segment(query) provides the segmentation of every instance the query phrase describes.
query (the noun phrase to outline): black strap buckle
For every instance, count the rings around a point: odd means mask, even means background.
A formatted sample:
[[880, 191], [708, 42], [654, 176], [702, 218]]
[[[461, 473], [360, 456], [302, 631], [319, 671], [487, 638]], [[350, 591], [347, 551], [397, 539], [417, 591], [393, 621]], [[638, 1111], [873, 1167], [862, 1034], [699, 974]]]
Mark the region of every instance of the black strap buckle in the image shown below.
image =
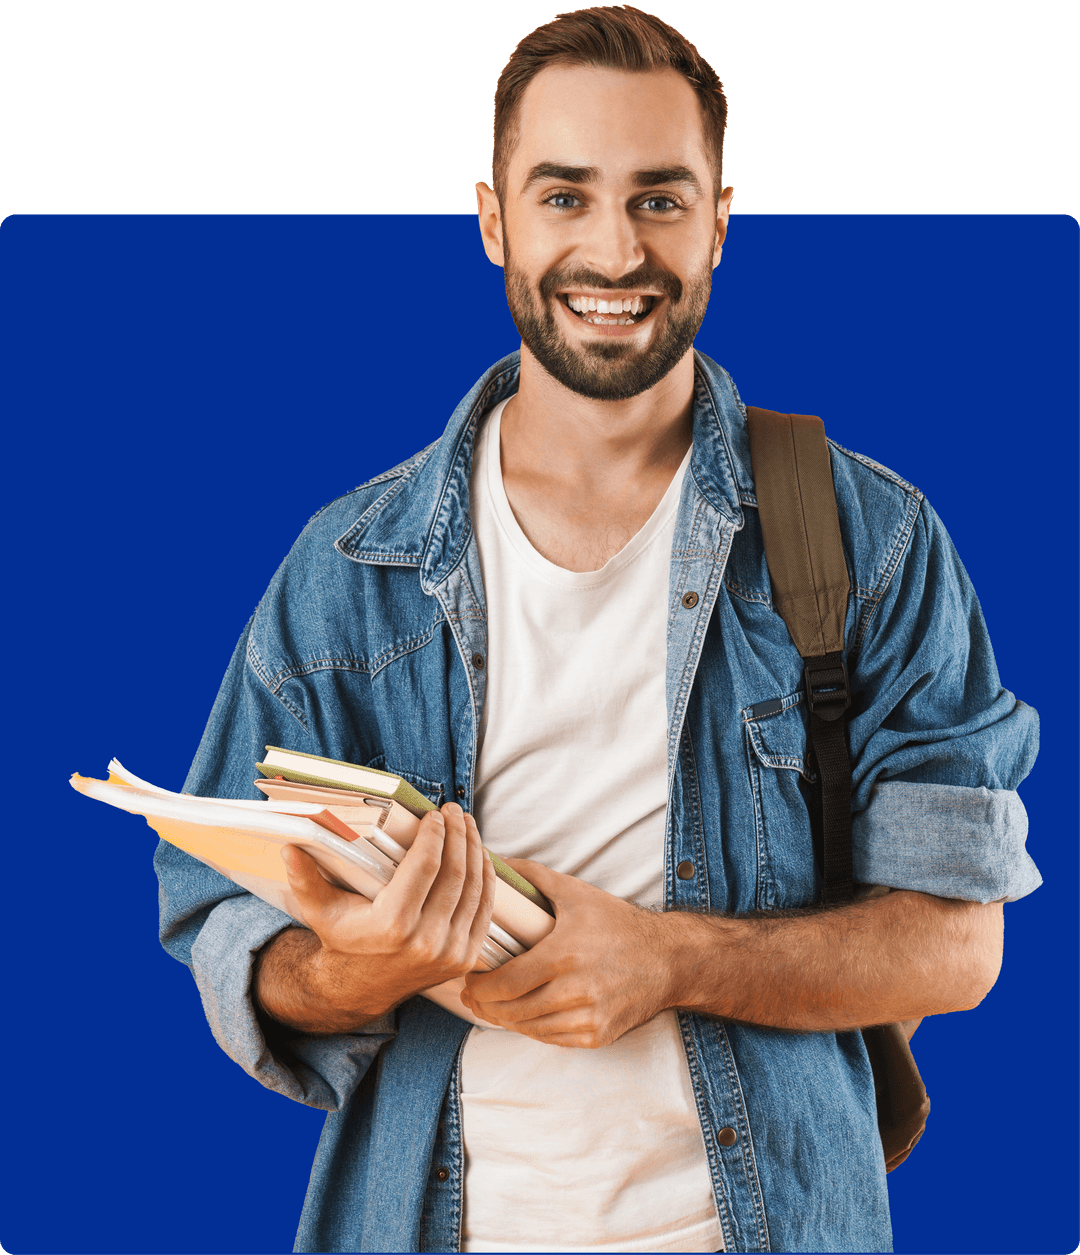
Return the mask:
[[842, 654], [834, 653], [817, 658], [805, 659], [804, 680], [808, 710], [823, 720], [831, 722], [842, 717], [851, 704], [851, 694], [847, 669]]

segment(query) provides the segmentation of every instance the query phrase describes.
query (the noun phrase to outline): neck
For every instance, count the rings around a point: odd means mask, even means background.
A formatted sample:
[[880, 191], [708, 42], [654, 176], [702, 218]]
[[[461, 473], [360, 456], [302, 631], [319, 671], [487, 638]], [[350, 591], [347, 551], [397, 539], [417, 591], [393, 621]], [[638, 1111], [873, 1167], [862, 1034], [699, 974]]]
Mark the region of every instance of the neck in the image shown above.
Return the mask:
[[599, 486], [614, 476], [636, 478], [643, 474], [666, 473], [669, 480], [691, 444], [694, 365], [691, 349], [664, 378], [646, 392], [623, 401], [597, 401], [575, 393], [556, 381], [523, 345], [519, 389], [505, 409], [500, 430], [504, 471], [517, 466], [543, 467], [546, 475], [555, 479]]

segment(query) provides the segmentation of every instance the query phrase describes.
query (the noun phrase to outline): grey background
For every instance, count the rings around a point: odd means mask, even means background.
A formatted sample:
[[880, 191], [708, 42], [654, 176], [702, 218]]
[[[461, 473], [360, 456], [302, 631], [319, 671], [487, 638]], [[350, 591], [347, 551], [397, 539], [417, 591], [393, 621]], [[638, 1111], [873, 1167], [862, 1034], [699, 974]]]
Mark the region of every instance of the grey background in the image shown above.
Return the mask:
[[[8, 0], [0, 31], [0, 213], [473, 213], [473, 182], [489, 178], [493, 86], [516, 41], [564, 7], [527, 0], [377, 4], [367, 0], [182, 0]], [[1075, 213], [1080, 206], [1075, 150], [1077, 17], [1080, 5], [1054, 0], [655, 0], [642, 2], [696, 42], [724, 81], [731, 108], [725, 175], [736, 191], [735, 210], [746, 213]]]

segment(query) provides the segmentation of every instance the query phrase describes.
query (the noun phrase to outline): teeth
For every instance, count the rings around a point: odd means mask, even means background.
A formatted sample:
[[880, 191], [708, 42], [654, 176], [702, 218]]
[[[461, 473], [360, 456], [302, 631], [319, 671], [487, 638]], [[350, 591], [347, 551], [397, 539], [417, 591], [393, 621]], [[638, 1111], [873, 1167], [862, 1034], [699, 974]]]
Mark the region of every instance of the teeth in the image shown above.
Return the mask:
[[582, 314], [594, 311], [603, 314], [640, 314], [645, 310], [646, 299], [638, 296], [608, 300], [581, 296], [569, 296], [568, 301], [570, 308]]

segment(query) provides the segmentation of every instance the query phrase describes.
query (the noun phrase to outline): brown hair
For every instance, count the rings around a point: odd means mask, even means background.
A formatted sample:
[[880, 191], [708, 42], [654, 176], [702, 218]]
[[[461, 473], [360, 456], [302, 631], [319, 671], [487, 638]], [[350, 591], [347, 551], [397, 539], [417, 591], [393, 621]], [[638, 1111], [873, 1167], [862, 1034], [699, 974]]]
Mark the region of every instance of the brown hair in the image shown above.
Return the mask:
[[688, 40], [658, 18], [626, 5], [589, 8], [562, 14], [521, 40], [499, 78], [495, 98], [493, 180], [500, 201], [504, 199], [509, 161], [518, 138], [517, 119], [521, 97], [534, 76], [548, 65], [584, 65], [641, 72], [671, 68], [682, 74], [694, 90], [701, 104], [706, 150], [710, 156], [717, 199], [722, 187], [722, 150], [727, 108], [721, 83], [716, 74]]

